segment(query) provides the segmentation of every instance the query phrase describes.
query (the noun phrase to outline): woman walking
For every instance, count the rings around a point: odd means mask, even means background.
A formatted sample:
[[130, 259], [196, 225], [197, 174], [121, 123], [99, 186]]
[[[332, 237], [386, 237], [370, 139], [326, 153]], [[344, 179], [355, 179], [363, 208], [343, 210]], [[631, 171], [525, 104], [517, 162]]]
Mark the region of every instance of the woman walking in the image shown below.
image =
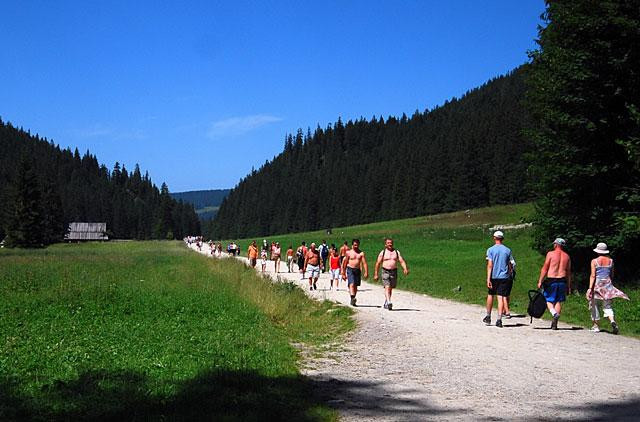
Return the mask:
[[276, 274], [280, 272], [281, 252], [281, 247], [279, 243], [280, 242], [274, 242], [276, 243], [272, 245], [271, 256], [271, 257], [274, 262], [275, 272]]
[[614, 287], [612, 283], [613, 273], [613, 261], [609, 256], [609, 251], [606, 244], [601, 242], [597, 246], [593, 251], [599, 255], [599, 256], [591, 261], [591, 272], [589, 289], [586, 294], [591, 312], [591, 316], [593, 323], [592, 332], [600, 332], [599, 323], [600, 317], [598, 307], [598, 301], [602, 302], [603, 315], [610, 320], [613, 334], [618, 334], [619, 328], [614, 319], [614, 313], [612, 307], [612, 300], [615, 298], [621, 298], [629, 300], [628, 296], [623, 292]]

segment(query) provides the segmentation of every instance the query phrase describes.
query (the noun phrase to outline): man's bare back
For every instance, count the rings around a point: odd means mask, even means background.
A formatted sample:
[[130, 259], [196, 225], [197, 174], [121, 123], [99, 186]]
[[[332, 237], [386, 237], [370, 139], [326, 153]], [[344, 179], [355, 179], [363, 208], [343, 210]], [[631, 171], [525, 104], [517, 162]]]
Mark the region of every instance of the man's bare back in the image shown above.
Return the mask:
[[550, 278], [565, 278], [570, 271], [571, 266], [571, 262], [568, 254], [559, 248], [554, 250], [547, 253], [546, 261], [549, 262], [546, 276]]

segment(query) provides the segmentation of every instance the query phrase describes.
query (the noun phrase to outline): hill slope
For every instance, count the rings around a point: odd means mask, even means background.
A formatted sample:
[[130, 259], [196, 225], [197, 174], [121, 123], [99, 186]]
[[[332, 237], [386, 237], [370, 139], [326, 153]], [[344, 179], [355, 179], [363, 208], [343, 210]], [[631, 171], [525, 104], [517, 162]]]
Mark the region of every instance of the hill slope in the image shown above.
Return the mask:
[[345, 124], [340, 120], [325, 129], [317, 128], [313, 134], [299, 130], [296, 136], [288, 136], [282, 153], [242, 180], [225, 198], [210, 230], [213, 237], [238, 237], [310, 230], [414, 216], [489, 205], [521, 202], [528, 199], [525, 180], [527, 165], [523, 157], [531, 149], [521, 130], [528, 126], [528, 116], [521, 104], [524, 93], [523, 69], [519, 68], [506, 76], [499, 77], [469, 92], [460, 99], [455, 98], [430, 111], [417, 112], [411, 117], [350, 121]]

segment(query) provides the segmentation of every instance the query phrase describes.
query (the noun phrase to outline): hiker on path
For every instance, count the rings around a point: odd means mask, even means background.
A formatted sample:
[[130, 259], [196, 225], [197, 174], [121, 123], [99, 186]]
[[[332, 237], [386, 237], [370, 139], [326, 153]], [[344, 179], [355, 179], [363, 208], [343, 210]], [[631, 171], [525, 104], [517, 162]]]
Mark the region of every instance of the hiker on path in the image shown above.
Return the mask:
[[330, 289], [332, 289], [335, 281], [336, 290], [338, 290], [339, 283], [340, 277], [340, 272], [339, 257], [338, 252], [334, 244], [332, 246], [329, 258], [330, 274]]
[[250, 245], [248, 249], [248, 253], [247, 256], [249, 260], [251, 266], [255, 268], [257, 261], [258, 254], [258, 250], [256, 245], [256, 241], [254, 239]]
[[342, 263], [346, 255], [346, 253], [349, 249], [347, 240], [346, 242], [345, 240], [344, 243], [341, 247], [339, 251], [339, 260], [340, 268], [342, 268]]
[[262, 272], [264, 273], [266, 270], [267, 261], [268, 257], [267, 249], [263, 247], [260, 254], [261, 264]]
[[392, 291], [397, 285], [397, 266], [399, 262], [402, 267], [404, 275], [408, 275], [409, 271], [405, 261], [397, 249], [394, 248], [393, 238], [385, 238], [385, 248], [379, 253], [374, 270], [374, 280], [378, 281], [378, 274], [380, 266], [382, 266], [382, 281], [385, 293], [385, 301], [383, 307], [385, 309], [392, 310], [392, 303], [391, 301]]
[[305, 256], [307, 252], [307, 249], [305, 241], [302, 241], [300, 246], [297, 249], [297, 262], [299, 270], [301, 273], [301, 280], [305, 280], [304, 269], [304, 264]]
[[341, 267], [341, 272], [343, 280], [347, 280], [347, 282], [351, 298], [350, 302], [351, 306], [357, 306], [356, 301], [357, 289], [360, 285], [362, 276], [366, 279], [368, 276], [368, 268], [364, 252], [359, 249], [359, 239], [352, 239], [352, 248], [346, 252], [345, 258], [343, 259]]
[[329, 248], [326, 242], [326, 240], [322, 240], [322, 243], [319, 248], [320, 255], [323, 263], [323, 271], [324, 273], [327, 269], [327, 261], [329, 254]]
[[291, 244], [289, 246], [286, 252], [287, 256], [287, 264], [288, 272], [291, 273], [292, 271], [293, 259], [294, 255], [294, 251]]
[[510, 294], [512, 287], [512, 277], [511, 250], [503, 244], [504, 236], [503, 232], [498, 230], [494, 232], [493, 237], [495, 244], [487, 250], [486, 254], [487, 266], [487, 276], [486, 280], [488, 292], [486, 304], [486, 315], [482, 321], [487, 325], [491, 325], [491, 315], [493, 303], [493, 295], [497, 296], [498, 308], [496, 326], [502, 328], [502, 316], [506, 304], [506, 299]]
[[609, 251], [606, 244], [601, 242], [592, 250], [599, 256], [591, 261], [591, 271], [589, 288], [586, 295], [591, 313], [591, 318], [593, 322], [592, 332], [599, 332], [599, 322], [600, 318], [597, 301], [600, 301], [603, 309], [603, 315], [609, 318], [613, 334], [618, 334], [619, 328], [614, 319], [614, 313], [612, 307], [612, 299], [617, 298], [630, 299], [627, 295], [613, 286], [612, 281], [614, 271], [613, 262], [609, 255]]
[[543, 293], [547, 303], [547, 307], [552, 316], [551, 330], [557, 330], [558, 321], [560, 317], [562, 308], [562, 304], [566, 299], [566, 294], [571, 291], [572, 274], [571, 273], [571, 259], [564, 249], [566, 246], [566, 241], [561, 238], [556, 238], [553, 243], [553, 250], [547, 253], [545, 261], [541, 269], [537, 287], [544, 289]]
[[307, 252], [305, 256], [304, 264], [303, 269], [303, 273], [308, 273], [309, 282], [309, 286], [310, 290], [317, 290], [317, 282], [321, 271], [323, 267], [319, 252], [316, 248], [316, 244], [311, 242], [311, 246]]
[[281, 258], [281, 248], [279, 242], [275, 242], [275, 243], [272, 247], [271, 253], [271, 257], [274, 262], [275, 272], [276, 274], [279, 273]]

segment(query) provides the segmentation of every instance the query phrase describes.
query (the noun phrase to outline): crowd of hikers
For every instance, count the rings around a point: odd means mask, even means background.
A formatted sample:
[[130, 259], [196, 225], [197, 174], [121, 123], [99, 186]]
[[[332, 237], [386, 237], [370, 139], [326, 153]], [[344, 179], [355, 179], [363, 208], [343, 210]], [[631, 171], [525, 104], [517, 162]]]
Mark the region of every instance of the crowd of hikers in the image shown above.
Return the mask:
[[[321, 273], [329, 273], [329, 289], [339, 289], [340, 281], [346, 282], [351, 306], [357, 306], [357, 292], [363, 278], [368, 278], [369, 270], [365, 253], [361, 251], [359, 239], [353, 239], [350, 246], [347, 240], [339, 247], [324, 240], [318, 245], [313, 242], [309, 245], [303, 240], [295, 249], [291, 243], [284, 252], [278, 241], [268, 242], [265, 238], [259, 248], [255, 239], [248, 248], [247, 255], [250, 265], [255, 268], [259, 259], [261, 271], [265, 273], [268, 261], [273, 261], [276, 274], [281, 272], [282, 259], [286, 257], [286, 272], [300, 272], [302, 280], [308, 279], [309, 291], [317, 290], [317, 284]], [[503, 327], [502, 320], [511, 318], [509, 305], [511, 292], [516, 274], [516, 263], [511, 250], [504, 243], [504, 233], [499, 230], [493, 233], [494, 245], [486, 250], [486, 285], [488, 290], [486, 301], [486, 314], [482, 321], [487, 325], [493, 324], [491, 316], [495, 296], [497, 303], [496, 327]], [[612, 334], [618, 334], [619, 328], [614, 316], [612, 301], [615, 297], [629, 300], [628, 296], [613, 285], [614, 266], [607, 245], [599, 242], [594, 250], [596, 256], [591, 262], [591, 271], [586, 298], [588, 302], [593, 324], [591, 332], [600, 332], [600, 307], [604, 316], [610, 320]], [[552, 250], [548, 252], [538, 278], [537, 287], [552, 318], [551, 329], [557, 330], [563, 304], [572, 287], [571, 259], [566, 251], [566, 240], [557, 237], [552, 244]], [[407, 263], [394, 245], [393, 239], [385, 237], [383, 249], [378, 253], [374, 268], [374, 281], [381, 280], [385, 293], [384, 309], [393, 310], [392, 291], [397, 285], [399, 265], [405, 276], [409, 274]], [[209, 241], [211, 255], [222, 256], [222, 244]], [[234, 241], [227, 245], [227, 255], [236, 256], [240, 254], [240, 248]], [[203, 238], [190, 236], [184, 240], [189, 244], [196, 243], [197, 248], [201, 250]], [[538, 318], [544, 313], [544, 304], [542, 309]]]

